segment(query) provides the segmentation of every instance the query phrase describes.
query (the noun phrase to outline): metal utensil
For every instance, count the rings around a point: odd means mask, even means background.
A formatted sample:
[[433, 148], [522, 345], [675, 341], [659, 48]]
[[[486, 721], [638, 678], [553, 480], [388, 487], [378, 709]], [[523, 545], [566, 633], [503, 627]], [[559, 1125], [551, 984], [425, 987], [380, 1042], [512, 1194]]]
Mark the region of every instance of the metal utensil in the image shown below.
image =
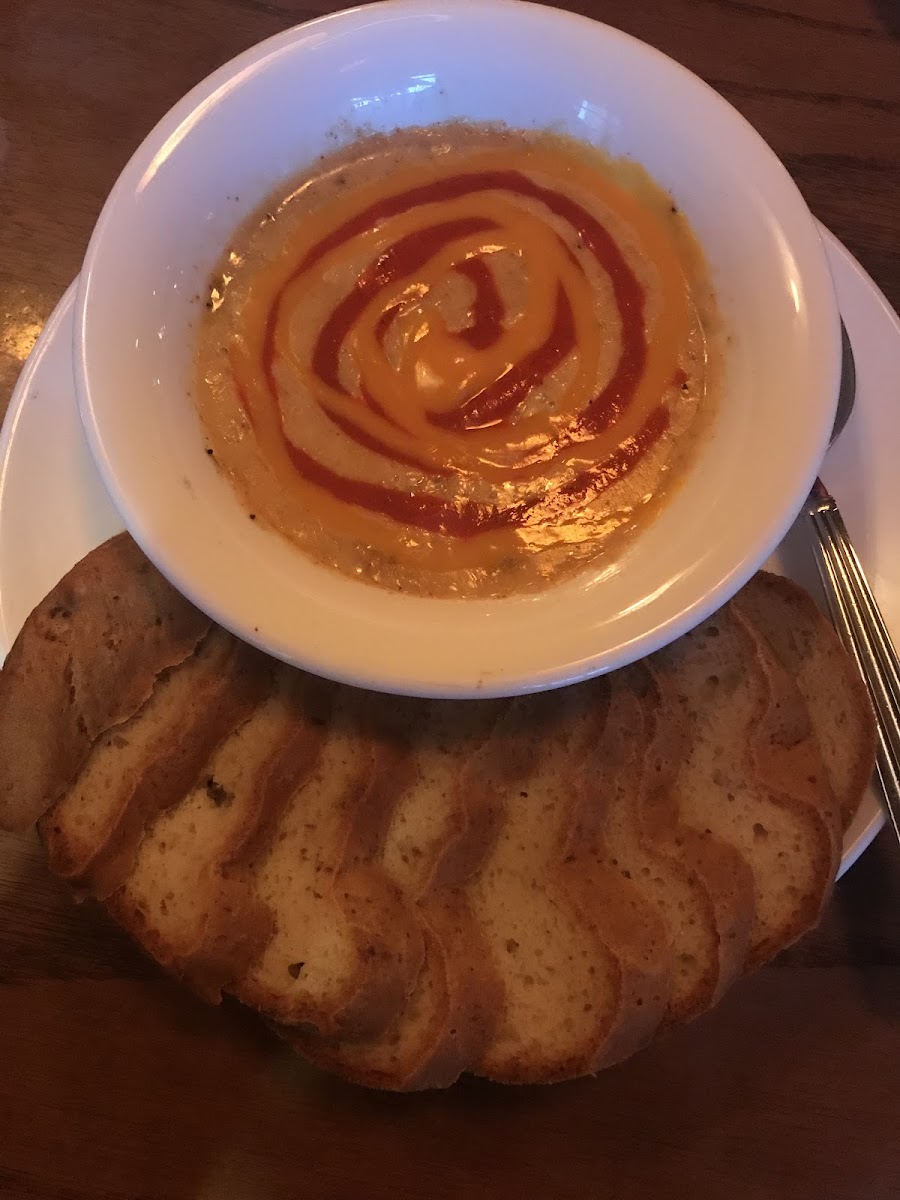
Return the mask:
[[[853, 656], [868, 689], [877, 719], [877, 768], [883, 790], [885, 805], [896, 835], [900, 841], [900, 662], [874, 596], [848, 534], [837, 504], [820, 479], [816, 479], [805, 507], [815, 533], [813, 548], [832, 619], [846, 648]], [[855, 403], [856, 377], [854, 357], [847, 331], [842, 321], [842, 376], [836, 416], [831, 438], [832, 445], [845, 426]]]

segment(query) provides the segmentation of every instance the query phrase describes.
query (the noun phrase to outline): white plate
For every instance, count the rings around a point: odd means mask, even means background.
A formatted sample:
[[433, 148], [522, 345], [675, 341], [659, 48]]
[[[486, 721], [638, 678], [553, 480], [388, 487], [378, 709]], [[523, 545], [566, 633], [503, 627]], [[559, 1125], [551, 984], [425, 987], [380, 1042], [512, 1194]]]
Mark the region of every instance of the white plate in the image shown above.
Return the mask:
[[[73, 284], [50, 319], [19, 378], [0, 437], [0, 654], [4, 655], [29, 612], [73, 564], [123, 526], [100, 482], [84, 439], [75, 401], [72, 362]], [[845, 249], [826, 230], [825, 237], [842, 313], [855, 349], [858, 387], [857, 408], [845, 433], [830, 454], [822, 476], [840, 500], [844, 516], [895, 638], [900, 637], [900, 479], [894, 458], [900, 439], [900, 408], [893, 401], [895, 383], [900, 376], [900, 322], [879, 290]], [[804, 525], [798, 522], [769, 564], [821, 595]], [[857, 817], [846, 836], [841, 871], [846, 870], [867, 847], [885, 820], [875, 788], [870, 786]]]

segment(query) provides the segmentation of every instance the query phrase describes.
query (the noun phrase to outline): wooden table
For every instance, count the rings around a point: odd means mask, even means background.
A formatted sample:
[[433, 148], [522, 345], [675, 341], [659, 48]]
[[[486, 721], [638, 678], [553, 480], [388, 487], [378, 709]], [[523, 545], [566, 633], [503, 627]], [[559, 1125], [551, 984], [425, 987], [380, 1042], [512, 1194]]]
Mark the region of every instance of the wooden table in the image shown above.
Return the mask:
[[[222, 1197], [528, 1196], [893, 1198], [900, 1195], [900, 856], [885, 833], [842, 883], [821, 929], [731, 995], [719, 1010], [599, 1078], [548, 1089], [505, 1090], [469, 1080], [446, 1093], [409, 1097], [375, 1095], [331, 1081], [294, 1060], [244, 1011], [206, 1009], [159, 973], [96, 910], [76, 906], [47, 872], [35, 839], [6, 837], [0, 843], [0, 1196], [29, 1198]], [[262, 0], [4, 0], [0, 4], [0, 410], [42, 325], [74, 275], [107, 190], [142, 136], [182, 93], [234, 53], [296, 22], [343, 5]], [[900, 308], [900, 9], [896, 0], [658, 0], [635, 4], [582, 0], [568, 6], [614, 23], [662, 48], [713, 84], [753, 122], [791, 170], [811, 205]]]

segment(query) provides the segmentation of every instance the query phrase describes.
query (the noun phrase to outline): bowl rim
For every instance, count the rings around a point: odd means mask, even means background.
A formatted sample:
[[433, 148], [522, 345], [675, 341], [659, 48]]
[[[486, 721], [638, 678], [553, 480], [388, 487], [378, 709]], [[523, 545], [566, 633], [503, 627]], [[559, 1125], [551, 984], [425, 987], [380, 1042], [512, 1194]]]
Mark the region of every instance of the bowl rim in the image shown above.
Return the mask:
[[[828, 444], [833, 413], [823, 412], [821, 432], [779, 521], [770, 521], [766, 536], [734, 558], [715, 583], [664, 618], [611, 645], [585, 653], [578, 659], [520, 671], [510, 670], [495, 680], [470, 671], [465, 678], [434, 678], [418, 669], [412, 656], [387, 673], [350, 665], [319, 647], [306, 646], [301, 654], [292, 646], [276, 643], [265, 631], [235, 617], [221, 595], [214, 594], [195, 576], [174, 564], [120, 486], [92, 403], [88, 346], [91, 309], [97, 264], [103, 253], [106, 233], [122, 200], [133, 193], [163, 152], [180, 143], [203, 114], [248, 76], [264, 69], [272, 60], [316, 32], [333, 32], [390, 14], [447, 14], [452, 15], [522, 11], [551, 24], [566, 25], [622, 43], [682, 74], [713, 105], [735, 122], [766, 157], [790, 196], [795, 215], [806, 221], [820, 251], [815, 265], [824, 284], [819, 321], [832, 326], [823, 354], [831, 356], [830, 375], [835, 405], [840, 364], [839, 320], [837, 302], [818, 228], [793, 178], [753, 125], [709, 84], [663, 51], [611, 25], [575, 13], [524, 0], [379, 0], [314, 18], [277, 33], [239, 53], [198, 82], [159, 119], [128, 160], [105, 201], [89, 241], [76, 291], [73, 353], [78, 408], [90, 451], [107, 490], [129, 531], [153, 563], [183, 594], [220, 624], [262, 650], [315, 673], [344, 682], [389, 693], [462, 698], [504, 696], [559, 687], [623, 666], [665, 645], [695, 626], [728, 600], [752, 576], [786, 534], [811, 487]], [[474, 599], [425, 599], [428, 605], [476, 604]]]

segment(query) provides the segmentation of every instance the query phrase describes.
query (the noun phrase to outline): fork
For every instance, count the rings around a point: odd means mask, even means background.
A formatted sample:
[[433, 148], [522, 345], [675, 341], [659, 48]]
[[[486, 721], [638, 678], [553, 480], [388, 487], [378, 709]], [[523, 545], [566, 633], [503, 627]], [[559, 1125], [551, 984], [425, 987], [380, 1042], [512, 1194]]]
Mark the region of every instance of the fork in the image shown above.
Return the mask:
[[[896, 835], [900, 841], [900, 662], [879, 608], [848, 534], [837, 503], [818, 477], [804, 506], [814, 531], [813, 549], [832, 620], [847, 650], [853, 657], [868, 689], [877, 720], [877, 771], [881, 782], [886, 810]], [[854, 357], [848, 333], [842, 321], [842, 372], [838, 404], [830, 445], [840, 436], [853, 409], [856, 393], [856, 374]]]

